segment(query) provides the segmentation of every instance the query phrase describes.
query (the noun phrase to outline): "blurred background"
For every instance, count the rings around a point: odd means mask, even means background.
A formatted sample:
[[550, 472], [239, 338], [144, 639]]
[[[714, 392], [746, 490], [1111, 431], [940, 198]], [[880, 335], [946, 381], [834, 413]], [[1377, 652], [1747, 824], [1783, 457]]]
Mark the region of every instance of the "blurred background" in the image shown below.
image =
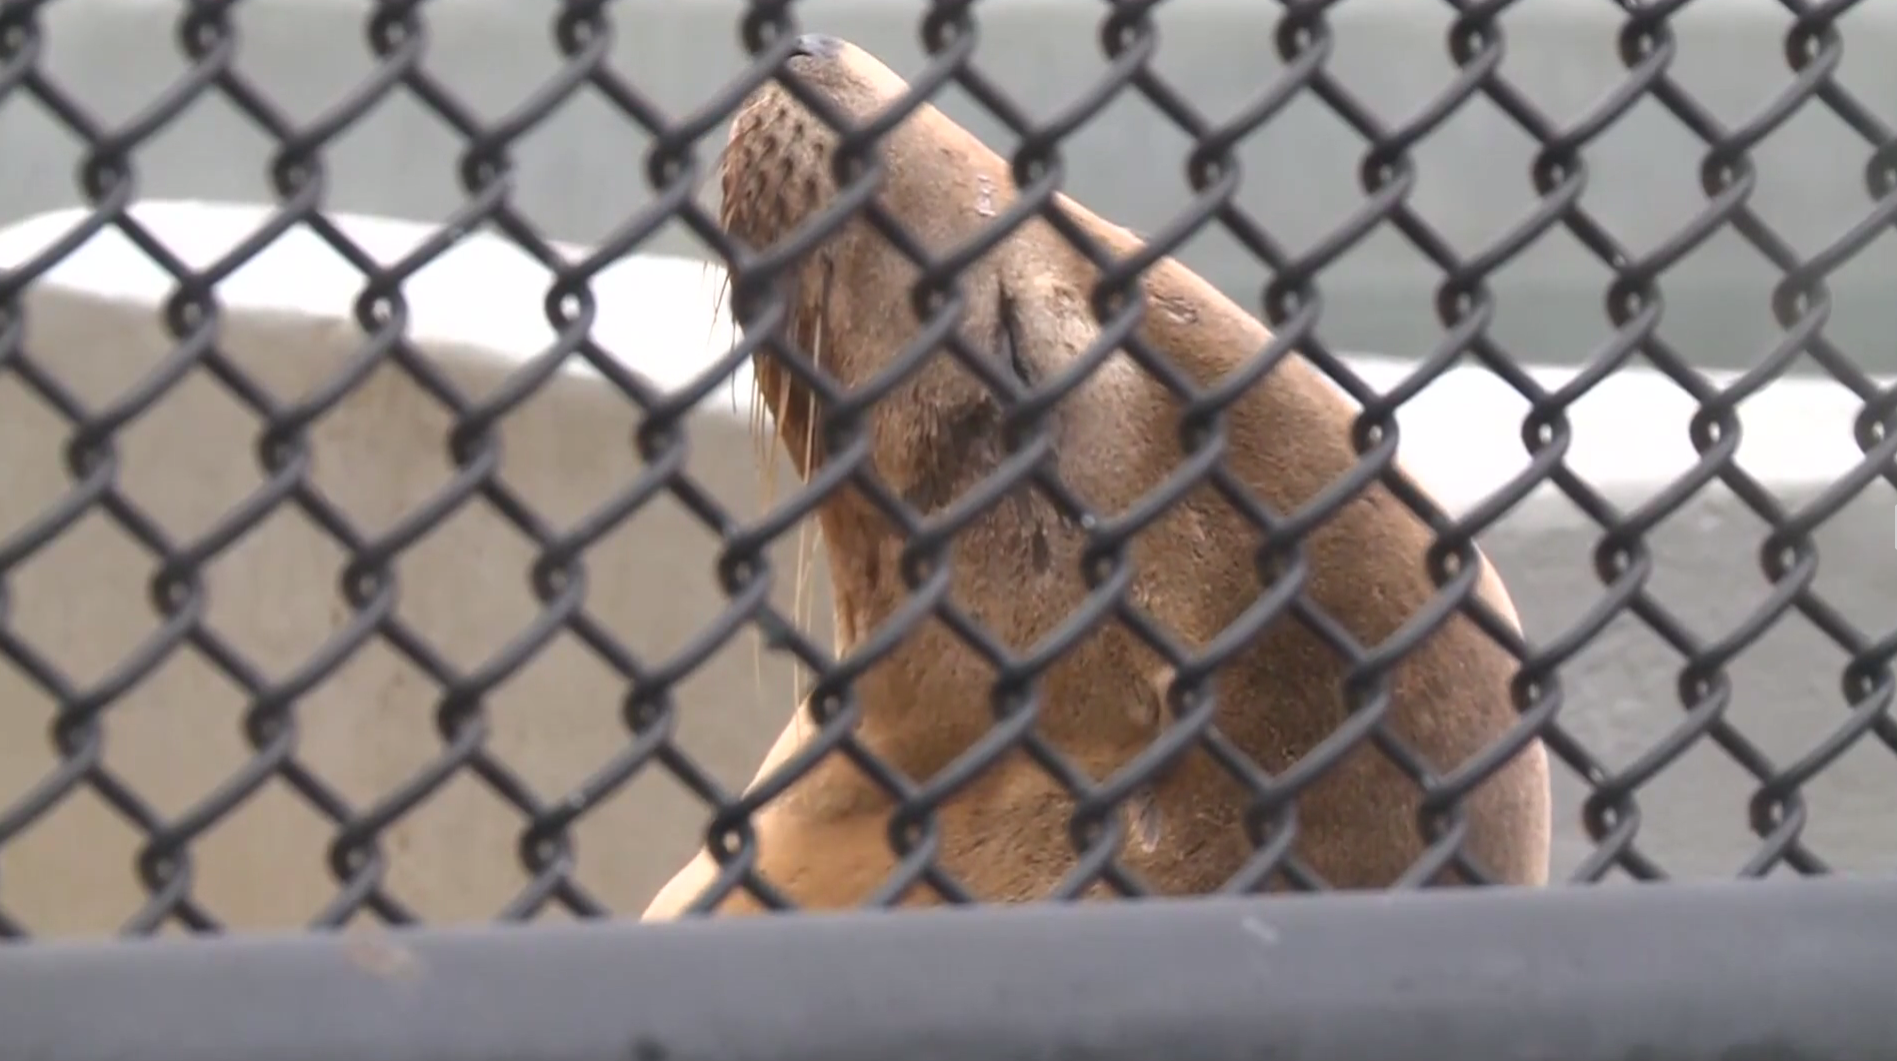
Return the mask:
[[[553, 238], [591, 243], [651, 199], [642, 164], [651, 139], [596, 93], [582, 90], [517, 143], [514, 204]], [[1362, 206], [1363, 139], [1308, 91], [1244, 142], [1242, 206], [1287, 248], [1307, 248]], [[1412, 206], [1461, 252], [1470, 256], [1528, 215], [1536, 199], [1527, 169], [1539, 145], [1493, 103], [1477, 97], [1419, 144]], [[60, 0], [43, 11], [50, 42], [44, 68], [106, 121], [129, 119], [187, 69], [173, 42], [176, 5], [158, 0]], [[1707, 204], [1699, 178], [1705, 143], [1651, 97], [1638, 103], [1589, 146], [1586, 206], [1635, 255], [1664, 241]], [[375, 67], [357, 0], [254, 0], [236, 6], [240, 70], [293, 121], [307, 122], [362, 84]], [[1759, 177], [1752, 208], [1798, 252], [1810, 255], [1870, 213], [1866, 176], [1873, 146], [1814, 100], [1751, 152]], [[463, 147], [454, 131], [400, 93], [356, 122], [325, 151], [332, 208], [438, 221], [463, 200], [455, 163]], [[1131, 89], [1062, 143], [1068, 190], [1100, 212], [1138, 230], [1157, 230], [1187, 204], [1189, 137]], [[424, 6], [426, 71], [478, 115], [496, 119], [531, 97], [560, 69], [547, 10], [511, 0], [461, 0]], [[1558, 129], [1571, 125], [1627, 79], [1616, 42], [1627, 17], [1613, 0], [1539, 0], [1514, 6], [1500, 21], [1507, 53], [1499, 73]], [[1405, 122], [1451, 85], [1450, 5], [1432, 0], [1348, 0], [1333, 7], [1333, 78], [1391, 128]], [[1695, 0], [1671, 21], [1677, 48], [1670, 75], [1713, 118], [1731, 129], [1750, 121], [1793, 84], [1783, 53], [1792, 18], [1776, 0]], [[620, 0], [612, 66], [673, 117], [692, 115], [745, 67], [736, 4], [728, 0]], [[982, 0], [977, 65], [1031, 116], [1052, 117], [1104, 77], [1098, 0]], [[1152, 67], [1210, 123], [1236, 116], [1282, 69], [1273, 40], [1276, 6], [1224, 0], [1171, 0], [1156, 9], [1161, 44]], [[1666, 274], [1666, 339], [1704, 366], [1745, 367], [1768, 348], [1776, 329], [1766, 297], [1779, 275], [1735, 233], [1724, 230]], [[1578, 361], [1603, 342], [1607, 268], [1564, 232], [1552, 232], [1492, 281], [1500, 306], [1493, 335], [1525, 361]], [[1325, 338], [1336, 348], [1420, 357], [1441, 332], [1432, 304], [1439, 273], [1387, 225], [1325, 273]], [[137, 154], [141, 195], [269, 201], [270, 139], [214, 94], [195, 105]], [[37, 108], [18, 100], [0, 112], [0, 220], [73, 204], [80, 146]], [[1831, 278], [1836, 308], [1826, 333], [1876, 372], [1897, 370], [1897, 308], [1888, 297], [1897, 241], [1879, 240]], [[921, 68], [920, 5], [891, 0], [800, 0], [803, 26], [851, 38], [906, 75]], [[1885, 60], [1897, 38], [1897, 11], [1862, 2], [1840, 20], [1846, 47], [1833, 80], [1890, 123], [1897, 68]], [[1240, 244], [1213, 226], [1180, 256], [1246, 305], [1255, 305], [1268, 273]], [[999, 124], [953, 85], [936, 102], [1005, 153], [1013, 147]], [[654, 238], [649, 251], [697, 256], [706, 252], [680, 224]], [[724, 125], [704, 140], [699, 161], [712, 165]]]

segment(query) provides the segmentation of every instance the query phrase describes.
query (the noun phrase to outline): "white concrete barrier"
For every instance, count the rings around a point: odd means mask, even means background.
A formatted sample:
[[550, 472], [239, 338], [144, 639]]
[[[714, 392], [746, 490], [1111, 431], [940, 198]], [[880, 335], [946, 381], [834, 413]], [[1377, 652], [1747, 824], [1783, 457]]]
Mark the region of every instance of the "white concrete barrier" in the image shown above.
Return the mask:
[[[5, 576], [0, 620], [80, 689], [101, 681], [159, 625], [147, 597], [154, 559], [97, 509]], [[28, 296], [27, 354], [91, 410], [114, 403], [173, 347], [157, 313], [171, 282], [120, 234], [97, 236], [40, 279]], [[336, 374], [363, 340], [350, 312], [362, 278], [314, 236], [298, 228], [240, 268], [217, 289], [226, 311], [219, 349], [282, 403], [297, 399]], [[116, 436], [117, 488], [177, 543], [194, 540], [263, 483], [254, 453], [260, 421], [205, 372], [194, 371]], [[271, 680], [290, 674], [351, 618], [338, 590], [344, 550], [286, 504], [209, 566], [204, 623]], [[243, 692], [194, 649], [182, 648], [110, 708], [103, 763], [171, 820], [189, 812], [245, 761]], [[541, 307], [550, 274], [499, 238], [472, 234], [405, 284], [412, 342], [470, 398], [485, 394], [553, 339]], [[298, 757], [359, 810], [384, 797], [443, 750], [433, 722], [440, 687], [384, 643], [372, 642], [298, 704]], [[369, 536], [384, 530], [449, 482], [448, 412], [397, 369], [386, 364], [311, 430], [312, 483]], [[401, 557], [398, 615], [464, 674], [522, 632], [539, 610], [528, 585], [531, 543], [477, 498]], [[622, 488], [636, 471], [634, 406], [588, 369], [564, 370], [503, 422], [501, 479], [556, 528], [568, 527]], [[646, 662], [679, 649], [727, 603], [714, 578], [718, 536], [670, 499], [660, 499], [587, 553], [588, 610]], [[559, 800], [627, 743], [619, 712], [629, 687], [574, 638], [562, 634], [489, 698], [490, 748], [546, 801]], [[143, 902], [130, 868], [142, 837], [90, 792], [79, 792], [0, 850], [0, 908], [46, 935], [110, 932]], [[193, 845], [193, 894], [233, 928], [302, 924], [336, 895], [323, 856], [336, 828], [275, 780]], [[487, 919], [527, 883], [515, 853], [525, 822], [477, 779], [464, 773], [387, 833], [388, 890], [433, 922]], [[600, 274], [595, 339], [632, 369], [666, 389], [684, 385], [729, 351], [730, 322], [717, 311], [718, 272], [685, 259], [631, 258]], [[1494, 376], [1474, 368], [1453, 370], [1400, 412], [1405, 460], [1453, 510], [1467, 509], [1527, 464], [1519, 427], [1527, 403]], [[1626, 368], [1575, 405], [1569, 466], [1603, 490], [1634, 503], [1690, 466], [1690, 398], [1651, 370]], [[636, 912], [689, 851], [705, 819], [702, 806], [654, 765], [575, 828], [580, 883], [615, 910]], [[795, 693], [789, 666], [743, 634], [678, 689], [679, 745], [728, 785], [741, 785], [786, 718]], [[1776, 383], [1743, 407], [1742, 465], [1774, 485], [1829, 482], [1860, 459], [1849, 432], [1858, 403], [1839, 385], [1802, 378]], [[0, 541], [38, 519], [74, 487], [61, 455], [72, 428], [14, 374], [0, 373]], [[760, 488], [740, 372], [693, 416], [688, 471], [739, 520], [759, 512]], [[0, 809], [53, 772], [51, 698], [12, 666], [0, 665]], [[136, 210], [139, 221], [194, 267], [208, 264], [262, 224], [266, 207], [153, 201]], [[341, 229], [379, 261], [392, 262], [431, 234], [431, 226], [333, 214]], [[69, 230], [81, 214], [59, 211], [0, 232], [0, 268], [18, 268]], [[807, 592], [811, 636], [829, 644], [829, 606], [819, 560]], [[1414, 368], [1385, 358], [1352, 361], [1374, 386], [1389, 387]], [[1541, 497], [1520, 510], [1529, 522], [1579, 520], [1570, 504]], [[779, 607], [793, 607], [791, 543], [777, 550]], [[1536, 379], [1556, 387], [1574, 370], [1537, 366]], [[1520, 602], [1532, 634], [1537, 602]]]

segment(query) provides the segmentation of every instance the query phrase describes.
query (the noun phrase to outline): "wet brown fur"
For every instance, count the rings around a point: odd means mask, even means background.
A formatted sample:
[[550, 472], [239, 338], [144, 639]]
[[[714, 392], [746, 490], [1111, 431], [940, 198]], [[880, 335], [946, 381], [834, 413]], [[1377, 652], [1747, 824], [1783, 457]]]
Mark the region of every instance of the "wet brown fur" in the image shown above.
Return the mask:
[[[802, 908], [851, 908], [870, 896], [895, 866], [887, 835], [891, 800], [842, 756], [833, 753], [756, 816], [763, 876]], [[1010, 648], [1029, 649], [1066, 619], [1088, 590], [1079, 570], [1085, 534], [1039, 494], [1024, 487], [957, 536], [952, 553], [952, 600]], [[940, 809], [940, 864], [979, 900], [1013, 902], [1044, 898], [1074, 866], [1068, 795], [1022, 752], [1005, 757]], [[863, 709], [858, 739], [913, 780], [929, 779], [993, 725], [989, 665], [938, 620], [928, 620], [855, 684]], [[1044, 221], [1030, 222], [964, 273], [966, 341], [1006, 362], [1007, 334], [1032, 378], [1046, 381], [1083, 353], [1098, 331], [1087, 300], [1097, 272]], [[1132, 600], [1184, 645], [1201, 647], [1234, 621], [1266, 587], [1255, 559], [1262, 535], [1211, 486], [1198, 486], [1134, 540]], [[1117, 352], [1050, 415], [1055, 464], [1064, 483], [1109, 519], [1163, 481], [1182, 460], [1176, 399], [1125, 355]], [[970, 489], [1003, 457], [995, 400], [972, 374], [941, 353], [880, 403], [865, 421], [879, 478], [926, 514]], [[1108, 619], [1044, 673], [1038, 733], [1096, 779], [1108, 778], [1172, 721], [1164, 663], [1119, 623]], [[801, 265], [792, 335], [806, 352], [822, 327], [823, 368], [849, 388], [880, 375], [917, 330], [908, 295], [917, 273], [868, 223], [854, 219]], [[1305, 361], [1292, 357], [1251, 387], [1226, 413], [1226, 467], [1277, 513], [1295, 511], [1355, 464], [1349, 431], [1356, 409]], [[1422, 561], [1431, 532], [1383, 486], [1370, 487], [1307, 538], [1307, 596], [1367, 646], [1395, 634], [1435, 593]], [[1220, 731], [1274, 774], [1292, 764], [1345, 720], [1341, 659], [1295, 618], [1284, 618], [1225, 667], [1216, 682]], [[1469, 620], [1457, 615], [1397, 667], [1390, 728], [1443, 773], [1497, 740], [1518, 720], [1508, 696], [1514, 660]], [[1254, 850], [1242, 827], [1247, 792], [1203, 751], [1192, 751], [1128, 804], [1122, 861], [1165, 894], [1201, 893], [1222, 886]], [[1388, 886], [1421, 855], [1417, 786], [1366, 741], [1298, 798], [1298, 853], [1334, 886]], [[758, 90], [735, 121], [723, 169], [723, 227], [759, 249], [782, 239], [832, 196], [828, 131], [777, 85]], [[927, 105], [886, 136], [880, 204], [934, 252], [961, 245], [1006, 208], [1015, 192], [1005, 161]], [[1202, 386], [1233, 373], [1266, 345], [1266, 328], [1182, 265], [1164, 258], [1146, 273], [1142, 339]], [[909, 594], [898, 572], [904, 539], [863, 496], [836, 492], [817, 514], [833, 583], [840, 654], [888, 621]], [[1534, 885], [1547, 881], [1550, 821], [1547, 754], [1532, 741], [1469, 799], [1469, 855], [1503, 882]], [[907, 88], [876, 58], [846, 44], [837, 57], [792, 59], [792, 73], [860, 122]], [[755, 373], [784, 447], [804, 477], [826, 458], [811, 432], [809, 397], [763, 357]], [[712, 880], [714, 865], [702, 852], [652, 901], [647, 918], [674, 917]], [[1137, 250], [1138, 238], [1062, 197], [1065, 212], [1115, 254]], [[801, 707], [757, 773], [767, 777], [809, 734]], [[1478, 593], [1514, 623], [1507, 592], [1485, 560]], [[756, 912], [760, 904], [740, 890], [718, 912]], [[923, 883], [905, 893], [905, 904], [940, 901]]]

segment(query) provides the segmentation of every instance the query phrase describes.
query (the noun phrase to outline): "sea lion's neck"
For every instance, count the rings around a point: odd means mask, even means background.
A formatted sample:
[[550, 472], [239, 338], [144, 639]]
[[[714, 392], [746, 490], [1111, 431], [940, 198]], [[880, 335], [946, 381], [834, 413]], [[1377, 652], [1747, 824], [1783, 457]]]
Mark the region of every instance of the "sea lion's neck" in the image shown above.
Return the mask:
[[[912, 778], [925, 778], [939, 771], [964, 747], [982, 737], [993, 719], [985, 704], [966, 710], [926, 710], [929, 679], [916, 665], [917, 657], [939, 656], [950, 650], [937, 641], [956, 636], [939, 622], [904, 621], [896, 614], [914, 602], [900, 570], [904, 542], [900, 532], [866, 501], [846, 488], [819, 508], [818, 517], [832, 593], [836, 658], [842, 659], [862, 651], [875, 651], [876, 657], [852, 685], [859, 712], [855, 736], [865, 747]], [[893, 647], [872, 644], [891, 632], [892, 621], [908, 631]]]

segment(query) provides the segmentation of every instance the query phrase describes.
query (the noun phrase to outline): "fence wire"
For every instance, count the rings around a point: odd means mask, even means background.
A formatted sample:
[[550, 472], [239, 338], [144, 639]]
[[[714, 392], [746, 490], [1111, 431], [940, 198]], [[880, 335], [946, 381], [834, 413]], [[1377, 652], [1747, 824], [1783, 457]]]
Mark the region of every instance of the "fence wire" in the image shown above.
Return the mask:
[[[1225, 887], [1246, 892], [1275, 872], [1306, 888], [1325, 883], [1290, 855], [1289, 806], [1328, 762], [1302, 763], [1291, 781], [1251, 764], [1212, 724], [1208, 660], [1183, 654], [1124, 598], [1132, 522], [1091, 521], [1087, 554], [1100, 560], [1086, 609], [1034, 660], [1009, 655], [946, 598], [946, 548], [975, 512], [927, 523], [869, 475], [862, 448], [847, 449], [814, 489], [745, 526], [684, 470], [687, 413], [753, 354], [776, 359], [818, 391], [838, 424], [863, 410], [817, 376], [784, 332], [782, 283], [829, 224], [813, 223], [803, 244], [743, 247], [698, 200], [717, 149], [706, 140], [755, 88], [781, 73], [802, 29], [788, 0], [751, 0], [733, 19], [754, 66], [688, 116], [667, 114], [607, 60], [615, 34], [633, 31], [603, 0], [566, 0], [550, 16], [560, 72], [498, 119], [484, 122], [427, 70], [430, 8], [417, 0], [376, 2], [363, 23], [375, 72], [313, 121], [295, 123], [238, 69], [237, 0], [181, 3], [173, 42], [187, 69], [127, 122], [104, 125], [46, 72], [49, 0], [0, 1], [0, 106], [40, 108], [86, 145], [77, 180], [90, 216], [40, 256], [0, 275], [0, 369], [69, 423], [67, 495], [0, 542], [0, 654], [59, 706], [49, 725], [60, 765], [0, 812], [0, 851], [77, 792], [90, 791], [145, 835], [135, 870], [149, 897], [126, 932], [223, 927], [191, 890], [193, 847], [269, 783], [283, 782], [335, 827], [327, 859], [339, 889], [315, 924], [341, 925], [364, 911], [395, 925], [421, 918], [387, 883], [386, 832], [458, 776], [472, 775], [518, 812], [525, 886], [499, 916], [525, 920], [552, 903], [585, 918], [612, 912], [578, 880], [570, 832], [577, 821], [641, 771], [667, 771], [703, 800], [719, 873], [704, 901], [744, 888], [771, 907], [786, 902], [760, 874], [751, 817], [781, 783], [742, 795], [719, 783], [677, 744], [678, 684], [711, 654], [751, 627], [810, 667], [815, 752], [847, 756], [893, 795], [898, 873], [878, 894], [893, 898], [919, 882], [954, 900], [969, 897], [934, 861], [937, 808], [1001, 755], [1025, 750], [1073, 795], [1077, 866], [1063, 890], [1142, 891], [1117, 859], [1119, 804], [1146, 779], [1136, 771], [1096, 782], [1034, 732], [1033, 682], [1099, 618], [1125, 623], [1175, 668], [1178, 715], [1146, 763], [1205, 748], [1255, 792], [1247, 821], [1260, 850]], [[1061, 142], [1122, 93], [1142, 96], [1198, 143], [1187, 167], [1192, 201], [1129, 262], [1076, 242], [1102, 273], [1092, 301], [1102, 332], [1190, 407], [1189, 434], [1211, 447], [1225, 396], [1196, 390], [1133, 335], [1141, 269], [1213, 226], [1251, 250], [1272, 276], [1256, 303], [1279, 355], [1293, 347], [1362, 402], [1356, 469], [1309, 512], [1258, 518], [1265, 537], [1292, 541], [1371, 483], [1381, 481], [1433, 528], [1436, 599], [1399, 637], [1372, 650], [1334, 639], [1353, 676], [1371, 684], [1460, 609], [1519, 657], [1516, 734], [1452, 777], [1434, 773], [1365, 710], [1329, 759], [1371, 740], [1422, 788], [1426, 849], [1405, 884], [1453, 867], [1482, 876], [1461, 851], [1460, 802], [1532, 734], [1591, 787], [1583, 822], [1596, 847], [1575, 878], [1666, 876], [1638, 843], [1640, 788], [1706, 737], [1757, 780], [1748, 814], [1760, 845], [1743, 874], [1829, 871], [1806, 840], [1802, 786], [1867, 733], [1897, 752], [1897, 726], [1888, 717], [1897, 633], [1860, 630], [1815, 592], [1815, 529], [1878, 478], [1897, 485], [1897, 401], [1822, 334], [1832, 307], [1825, 280], [1897, 219], [1897, 135], [1833, 79], [1845, 45], [1838, 21], [1862, 0], [1780, 0], [1794, 18], [1783, 53], [1793, 79], [1742, 125], [1720, 123], [1674, 79], [1674, 18], [1691, 0], [1620, 0], [1622, 84], [1570, 124], [1553, 122], [1507, 80], [1500, 18], [1520, 2], [1457, 0], [1447, 47], [1458, 74], [1401, 125], [1382, 121], [1327, 68], [1336, 0], [1268, 4], [1281, 71], [1231, 120], [1211, 122], [1154, 70], [1156, 0], [1103, 3], [1098, 40], [1110, 71], [1060, 115], [1034, 122], [979, 70], [976, 4], [936, 0], [919, 19], [929, 59], [901, 113], [957, 85], [1018, 138], [1010, 158], [1021, 196], [982, 243], [1038, 216], [1071, 238], [1079, 235], [1050, 204], [1064, 177]], [[876, 661], [875, 650], [837, 661], [771, 602], [770, 544], [845, 485], [876, 500], [908, 534], [916, 607], [904, 622], [943, 621], [997, 667], [995, 729], [945, 775], [905, 779], [851, 736], [859, 711], [850, 680]], [[316, 234], [363, 275], [354, 315], [366, 338], [349, 368], [300, 403], [277, 400], [220, 349], [218, 283], [296, 226]], [[555, 275], [544, 304], [558, 342], [483, 401], [470, 401], [407, 337], [403, 283], [471, 230], [498, 230]], [[592, 339], [593, 277], [669, 223], [682, 222], [730, 268], [745, 333], [722, 364], [685, 389], [660, 391]], [[60, 377], [57, 352], [26, 343], [24, 294], [67, 253], [107, 228], [123, 234], [176, 282], [162, 314], [176, 347], [107, 406], [87, 406]], [[8, 622], [8, 579], [77, 521], [101, 512], [149, 551], [158, 629], [101, 681], [81, 687]], [[193, 269], [133, 216], [140, 149], [211, 98], [235, 108], [276, 144], [269, 177], [279, 201], [268, 223], [209, 267]], [[205, 567], [281, 508], [296, 509], [349, 553], [338, 584], [350, 616], [293, 676], [275, 682], [205, 622]], [[393, 265], [380, 264], [325, 214], [326, 150], [362, 116], [395, 97], [423, 106], [462, 140], [457, 172], [466, 200], [433, 239]], [[394, 365], [450, 413], [454, 477], [383, 533], [369, 535], [310, 483], [310, 430], [382, 365]], [[467, 505], [488, 505], [533, 542], [537, 620], [479, 667], [459, 669], [395, 611], [397, 558]], [[118, 434], [194, 373], [212, 378], [256, 416], [263, 486], [197, 538], [175, 538], [121, 490]], [[500, 480], [497, 424], [576, 358], [637, 407], [640, 472], [584, 519], [561, 531]], [[297, 703], [372, 641], [392, 649], [438, 685], [439, 757], [368, 806], [350, 803], [298, 753]], [[104, 761], [114, 708], [177, 653], [196, 653], [244, 692], [249, 761], [185, 813], [167, 818]], [[640, 658], [587, 607], [585, 550], [665, 494], [724, 542], [718, 574], [730, 603], [668, 659]], [[581, 260], [568, 260], [510, 202], [517, 144], [579, 95], [605, 101], [653, 138], [642, 168], [653, 198]], [[607, 765], [567, 792], [541, 794], [486, 745], [488, 695], [563, 632], [586, 646], [624, 682], [626, 743]], [[1397, 407], [1466, 356], [1525, 397], [1526, 468], [1484, 503], [1452, 520], [1393, 475]], [[1321, 273], [1372, 233], [1395, 229], [1442, 272], [1435, 306], [1445, 332], [1415, 374], [1387, 394], [1363, 384], [1319, 335]], [[1604, 592], [1570, 628], [1528, 645], [1474, 603], [1475, 540], [1532, 491], [1551, 483], [1601, 528], [1592, 560]], [[1362, 207], [1325, 240], [1294, 253], [1237, 205], [1237, 147], [1297, 98], [1317, 98], [1362, 136]], [[1695, 399], [1693, 469], [1637, 509], [1622, 510], [1563, 463], [1573, 436], [1565, 413], [1602, 379], [1639, 358]], [[1486, 333], [1497, 306], [1489, 282], [1538, 238], [1565, 228], [1613, 273], [1605, 305], [1612, 339], [1563, 387], [1542, 387]], [[1537, 205], [1476, 254], [1458, 254], [1412, 204], [1416, 147], [1477, 97], [1490, 101], [1539, 144], [1531, 170]], [[1723, 639], [1702, 640], [1649, 591], [1649, 532], [1717, 480], [1773, 528], [1759, 556], [1771, 594]], [[1562, 728], [1559, 669], [1616, 617], [1630, 612], [1680, 654], [1679, 723], [1626, 769], [1610, 770]], [[1784, 335], [1732, 385], [1716, 388], [1658, 334], [1662, 274], [1721, 230], [1736, 232], [1780, 271], [1771, 306]], [[1643, 100], [1657, 102], [1703, 142], [1704, 208], [1642, 256], [1622, 245], [1581, 204], [1588, 146]], [[1742, 434], [1735, 408], [1804, 357], [1863, 399], [1853, 430], [1863, 461], [1809, 504], [1789, 509], [1732, 460]], [[1826, 107], [1871, 145], [1863, 220], [1803, 257], [1752, 209], [1753, 150], [1797, 110]], [[1843, 650], [1845, 710], [1832, 737], [1793, 762], [1775, 762], [1722, 717], [1732, 694], [1726, 666], [1792, 611]], [[951, 330], [962, 307], [954, 283], [966, 258], [935, 260], [861, 192], [875, 184], [875, 141], [901, 114], [869, 130], [844, 129], [837, 156], [859, 164], [830, 212], [859, 212], [918, 263], [920, 332]], [[1077, 516], [1085, 508], [1039, 465], [1011, 461], [981, 491], [992, 499], [1029, 484]], [[928, 356], [953, 356], [980, 374], [979, 355], [949, 343], [906, 351], [894, 370], [906, 376]], [[1258, 623], [1293, 614], [1321, 627], [1326, 619], [1294, 594]], [[1029, 448], [1040, 402], [1032, 395], [1013, 412]], [[1168, 504], [1201, 481], [1181, 474], [1148, 502]], [[0, 883], [0, 937], [26, 937], [29, 927], [7, 913]]]

